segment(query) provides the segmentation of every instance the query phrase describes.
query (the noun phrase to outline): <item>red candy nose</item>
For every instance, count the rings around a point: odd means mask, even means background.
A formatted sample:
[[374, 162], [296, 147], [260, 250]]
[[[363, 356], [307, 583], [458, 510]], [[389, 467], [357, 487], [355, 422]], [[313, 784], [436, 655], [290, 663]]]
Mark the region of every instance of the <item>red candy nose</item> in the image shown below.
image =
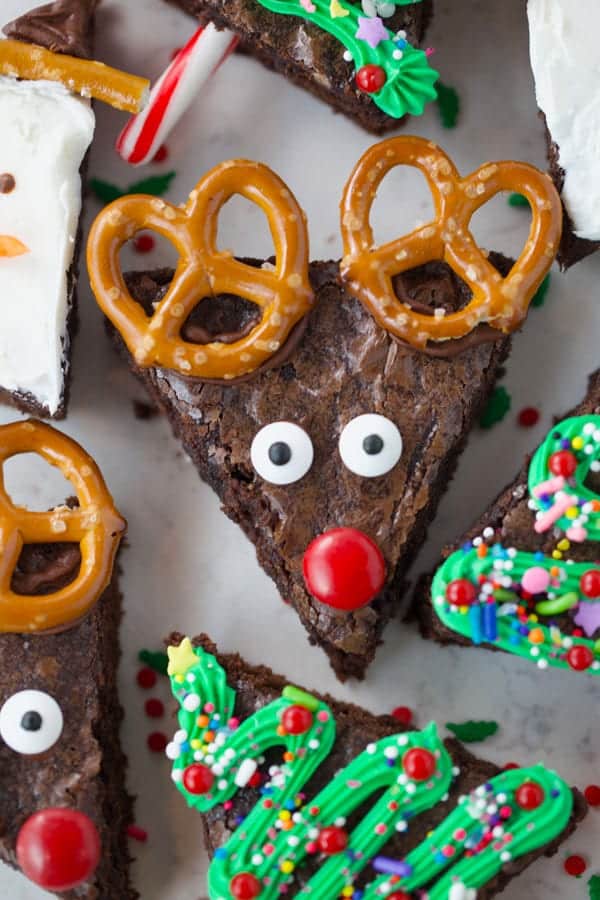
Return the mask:
[[51, 891], [64, 891], [72, 889], [92, 876], [99, 862], [101, 850], [99, 835], [93, 821], [79, 811], [61, 808], [48, 808], [35, 813], [26, 820], [17, 837], [16, 852], [18, 863], [26, 877], [38, 885]]
[[303, 566], [304, 579], [308, 590], [317, 600], [335, 608], [349, 611], [357, 609], [369, 603], [380, 591], [385, 583], [386, 569], [383, 555], [375, 543], [364, 532], [351, 528], [335, 528], [320, 535], [311, 542], [304, 555]]

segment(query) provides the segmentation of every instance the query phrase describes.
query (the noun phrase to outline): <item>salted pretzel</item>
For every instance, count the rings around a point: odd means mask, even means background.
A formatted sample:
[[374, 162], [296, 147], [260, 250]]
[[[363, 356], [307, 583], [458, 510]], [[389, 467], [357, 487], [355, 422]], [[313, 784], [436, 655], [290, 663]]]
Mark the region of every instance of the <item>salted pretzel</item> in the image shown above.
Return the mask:
[[[138, 364], [142, 366], [161, 366], [195, 378], [231, 380], [252, 373], [278, 352], [313, 303], [313, 295], [308, 276], [308, 238], [304, 214], [284, 182], [264, 165], [241, 159], [220, 164], [201, 179], [182, 208], [148, 195], [125, 196], [111, 204], [95, 219], [86, 250], [92, 287], [100, 307], [116, 327]], [[151, 229], [171, 241], [180, 255], [172, 283], [150, 317], [133, 298], [125, 283], [118, 258], [122, 245], [142, 229]], [[238, 193], [265, 211], [275, 246], [276, 265], [258, 268], [234, 259], [231, 253], [216, 249], [218, 218], [224, 203]], [[246, 334], [224, 335], [223, 339], [203, 344], [188, 342], [181, 335], [181, 330], [194, 308], [204, 297], [229, 293], [253, 302], [263, 311], [260, 321]]]
[[[117, 511], [96, 463], [76, 442], [49, 426], [34, 420], [0, 426], [0, 631], [21, 633], [42, 631], [69, 626], [82, 617], [95, 603], [110, 580], [116, 551], [126, 524]], [[4, 486], [3, 467], [8, 459], [21, 453], [36, 453], [51, 465], [57, 467], [74, 486], [80, 505], [74, 508], [63, 506], [47, 512], [30, 511], [13, 503]], [[18, 594], [10, 586], [24, 544], [72, 542], [80, 545], [81, 559], [79, 571], [73, 581], [55, 592], [40, 596]]]
[[[420, 349], [426, 349], [428, 341], [441, 342], [464, 337], [481, 324], [487, 323], [500, 334], [515, 330], [524, 320], [531, 300], [555, 257], [561, 233], [561, 205], [557, 192], [548, 176], [528, 164], [516, 162], [488, 163], [462, 179], [447, 155], [433, 143], [419, 137], [403, 136], [383, 141], [370, 148], [359, 161], [346, 185], [341, 204], [341, 226], [345, 253], [339, 274], [349, 290], [362, 301], [380, 325], [398, 338]], [[436, 219], [405, 236], [376, 248], [370, 221], [371, 208], [381, 181], [390, 170], [399, 165], [408, 165], [419, 169], [426, 178], [433, 197]], [[525, 195], [530, 204], [532, 217], [528, 238], [520, 255], [508, 275], [503, 278], [486, 257], [469, 230], [470, 219], [477, 210], [499, 192], [507, 190]], [[473, 292], [467, 307], [448, 314], [442, 309], [430, 315], [413, 309], [397, 297], [392, 283], [395, 275], [434, 260], [444, 260]]]

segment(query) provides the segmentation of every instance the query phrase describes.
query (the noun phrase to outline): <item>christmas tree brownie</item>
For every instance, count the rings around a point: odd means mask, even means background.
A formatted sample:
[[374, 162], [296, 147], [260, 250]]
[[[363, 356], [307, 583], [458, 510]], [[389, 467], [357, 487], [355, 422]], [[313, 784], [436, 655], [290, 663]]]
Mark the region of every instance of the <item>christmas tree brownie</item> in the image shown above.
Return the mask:
[[209, 899], [268, 900], [284, 895], [329, 900], [334, 897], [399, 900], [420, 896], [423, 888], [430, 900], [471, 900], [474, 896], [492, 898], [535, 859], [554, 854], [586, 812], [582, 797], [544, 764], [503, 770], [473, 756], [455, 739], [441, 739], [433, 722], [419, 732], [400, 727], [396, 720], [289, 685], [267, 668], [249, 666], [237, 655], [221, 656], [205, 635], [191, 641], [174, 633], [168, 647], [171, 688], [179, 706], [179, 727], [166, 751], [173, 764], [172, 779], [190, 807], [202, 813], [206, 843], [212, 859], [208, 874]]
[[476, 645], [512, 653], [531, 661], [540, 669], [556, 668], [600, 676], [600, 569], [597, 564], [598, 554], [600, 500], [597, 492], [600, 467], [600, 371], [590, 378], [588, 393], [582, 403], [565, 418], [558, 420], [513, 482], [460, 541], [445, 551], [445, 559], [432, 579], [422, 585], [415, 598], [415, 609], [424, 636], [446, 644]]
[[78, 497], [45, 513], [14, 506], [2, 487], [0, 491], [3, 543], [0, 618], [0, 835], [0, 860], [19, 868], [39, 886], [73, 900], [133, 900], [137, 895], [129, 884], [126, 828], [132, 818], [132, 802], [125, 788], [125, 759], [117, 738], [122, 714], [117, 695], [121, 599], [114, 559], [125, 524], [118, 514], [95, 462], [74, 441], [38, 421], [26, 421], [0, 427], [0, 462], [17, 454], [33, 452], [59, 468], [75, 489]]

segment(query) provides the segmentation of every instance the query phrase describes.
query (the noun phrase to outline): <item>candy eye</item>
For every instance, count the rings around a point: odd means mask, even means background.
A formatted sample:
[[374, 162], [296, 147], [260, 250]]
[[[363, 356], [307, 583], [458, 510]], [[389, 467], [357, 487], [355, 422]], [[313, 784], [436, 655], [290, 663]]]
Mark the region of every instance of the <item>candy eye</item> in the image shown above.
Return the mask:
[[396, 425], [386, 417], [378, 414], [363, 414], [353, 419], [344, 427], [339, 440], [339, 449], [344, 465], [353, 473], [368, 478], [380, 476], [391, 470], [399, 460], [402, 452], [402, 437]]
[[51, 696], [39, 690], [25, 690], [14, 694], [4, 703], [0, 711], [0, 736], [11, 749], [22, 754], [34, 754], [43, 753], [55, 744], [63, 730], [63, 716], [60, 706]]
[[14, 176], [10, 173], [0, 173], [0, 194], [8, 194], [12, 192], [16, 186], [16, 182]]
[[251, 448], [251, 461], [256, 472], [267, 482], [279, 485], [289, 484], [299, 480], [308, 472], [312, 465], [314, 454], [311, 439], [303, 429], [291, 422], [281, 421], [266, 425], [255, 435]]

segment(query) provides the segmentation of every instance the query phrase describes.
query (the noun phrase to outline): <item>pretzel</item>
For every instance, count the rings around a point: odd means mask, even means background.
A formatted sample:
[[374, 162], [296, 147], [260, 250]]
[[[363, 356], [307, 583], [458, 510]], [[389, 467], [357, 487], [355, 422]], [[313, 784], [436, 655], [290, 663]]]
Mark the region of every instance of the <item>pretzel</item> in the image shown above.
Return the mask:
[[[346, 185], [341, 205], [341, 224], [344, 252], [340, 273], [342, 280], [367, 308], [382, 327], [398, 338], [417, 348], [426, 349], [429, 340], [439, 342], [465, 337], [481, 323], [487, 323], [500, 334], [515, 330], [525, 319], [529, 303], [547, 272], [557, 251], [561, 230], [561, 206], [557, 192], [548, 176], [528, 164], [516, 162], [488, 163], [462, 179], [447, 155], [433, 143], [417, 137], [403, 136], [380, 142], [368, 150], [359, 161]], [[436, 219], [405, 236], [376, 248], [370, 221], [371, 208], [381, 181], [390, 170], [399, 165], [414, 166], [424, 174], [433, 197]], [[470, 219], [476, 211], [497, 193], [506, 190], [518, 192], [526, 197], [531, 207], [532, 219], [529, 235], [521, 254], [507, 276], [503, 278], [489, 261], [469, 230]], [[472, 291], [472, 298], [466, 307], [450, 314], [441, 309], [430, 315], [413, 309], [396, 296], [392, 280], [397, 274], [434, 260], [444, 260]]]
[[[34, 420], [0, 426], [0, 632], [34, 632], [70, 626], [82, 617], [95, 603], [110, 580], [116, 551], [126, 524], [117, 511], [96, 463], [76, 442], [47, 425]], [[8, 459], [16, 455], [31, 452], [37, 454], [51, 465], [57, 467], [74, 486], [79, 502], [77, 508], [59, 507], [47, 512], [30, 511], [23, 507], [14, 505], [4, 488], [3, 467]], [[42, 596], [16, 594], [10, 585], [24, 544], [75, 542], [80, 545], [81, 562], [78, 574], [72, 582], [56, 591]]]
[[[308, 239], [304, 214], [282, 179], [262, 164], [241, 160], [221, 163], [201, 179], [182, 208], [146, 195], [133, 195], [117, 200], [100, 213], [92, 227], [87, 248], [88, 266], [92, 287], [100, 307], [122, 335], [124, 342], [140, 366], [158, 365], [195, 378], [231, 380], [249, 374], [263, 365], [282, 347], [293, 329], [309, 310], [314, 299], [308, 276]], [[133, 299], [125, 283], [119, 262], [120, 247], [142, 229], [150, 229], [169, 239], [179, 253], [179, 262], [167, 292], [150, 318], [139, 303]], [[218, 219], [222, 206], [236, 193], [261, 207], [267, 216], [276, 251], [275, 267], [257, 268], [234, 259], [231, 253], [216, 249]], [[201, 345], [184, 340], [179, 333], [191, 312], [204, 297], [229, 293], [253, 302], [263, 311], [260, 321], [246, 333], [222, 335], [220, 339]]]

